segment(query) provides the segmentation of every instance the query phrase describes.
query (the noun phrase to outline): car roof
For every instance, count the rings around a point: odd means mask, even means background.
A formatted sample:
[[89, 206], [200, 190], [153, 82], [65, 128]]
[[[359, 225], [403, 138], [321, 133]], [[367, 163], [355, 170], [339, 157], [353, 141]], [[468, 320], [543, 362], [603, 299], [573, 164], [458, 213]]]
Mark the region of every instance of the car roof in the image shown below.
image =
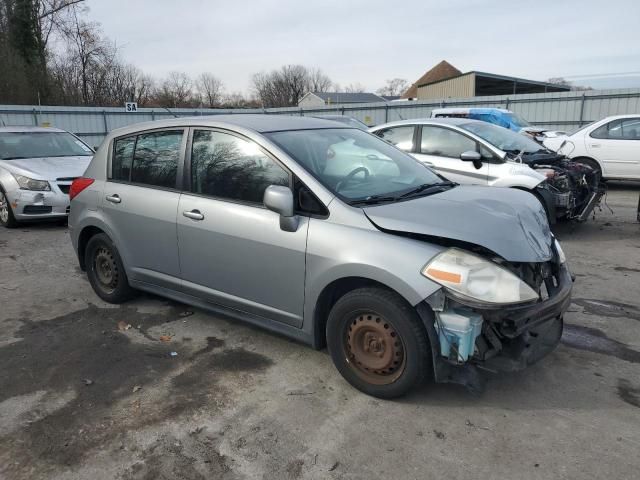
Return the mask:
[[226, 114], [222, 115], [184, 117], [140, 123], [114, 130], [109, 133], [118, 136], [136, 132], [147, 129], [196, 126], [213, 127], [238, 127], [260, 133], [282, 131], [339, 128], [354, 128], [347, 125], [337, 123], [331, 120], [324, 120], [320, 118], [285, 115], [261, 114]]
[[626, 114], [618, 115], [608, 116], [597, 122], [599, 122], [605, 120], [609, 121], [612, 120], [630, 118], [636, 118], [640, 117], [640, 113], [636, 113], [638, 114]]
[[20, 133], [35, 132], [65, 132], [67, 131], [57, 128], [51, 127], [29, 126], [4, 126], [0, 128], [0, 132]]
[[450, 108], [439, 108], [432, 110], [432, 113], [465, 113], [469, 112], [478, 113], [494, 112], [507, 113], [513, 113], [509, 110], [501, 108], [489, 107], [452, 107]]
[[458, 126], [463, 124], [474, 123], [487, 123], [482, 121], [465, 118], [453, 118], [448, 117], [444, 118], [428, 118], [410, 119], [392, 122], [377, 126], [370, 130], [376, 130], [382, 127], [400, 126], [404, 125], [429, 124], [434, 124]]

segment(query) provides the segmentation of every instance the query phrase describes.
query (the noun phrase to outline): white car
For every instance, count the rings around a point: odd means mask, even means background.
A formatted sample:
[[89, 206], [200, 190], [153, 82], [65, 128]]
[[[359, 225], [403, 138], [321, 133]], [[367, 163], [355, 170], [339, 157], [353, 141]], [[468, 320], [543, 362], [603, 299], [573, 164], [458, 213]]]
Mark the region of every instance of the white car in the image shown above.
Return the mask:
[[601, 172], [603, 179], [627, 179], [640, 180], [640, 114], [626, 115], [611, 116], [583, 127], [570, 135], [546, 139], [543, 144], [548, 148], [568, 156], [575, 161], [588, 165]]
[[69, 213], [70, 202], [69, 193], [73, 180], [84, 173], [93, 155], [93, 150], [73, 134], [56, 128], [34, 127], [0, 127], [0, 225], [10, 228], [15, 227], [21, 222], [35, 220], [65, 220]]
[[589, 167], [569, 161], [562, 156], [548, 150], [528, 137], [507, 129], [486, 122], [464, 118], [434, 118], [405, 120], [373, 127], [369, 131], [409, 153], [448, 179], [457, 183], [516, 188], [526, 190], [538, 197], [546, 209], [551, 223], [559, 218], [585, 220], [601, 198], [603, 191], [600, 187], [598, 175]]

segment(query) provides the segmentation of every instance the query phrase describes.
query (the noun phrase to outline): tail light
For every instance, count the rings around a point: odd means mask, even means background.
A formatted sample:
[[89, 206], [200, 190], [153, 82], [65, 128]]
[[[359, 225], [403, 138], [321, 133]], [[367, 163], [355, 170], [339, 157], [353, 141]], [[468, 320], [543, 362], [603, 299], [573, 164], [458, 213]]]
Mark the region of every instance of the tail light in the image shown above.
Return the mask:
[[70, 200], [72, 200], [85, 189], [95, 182], [93, 178], [80, 177], [75, 179], [72, 183], [70, 188], [69, 193]]

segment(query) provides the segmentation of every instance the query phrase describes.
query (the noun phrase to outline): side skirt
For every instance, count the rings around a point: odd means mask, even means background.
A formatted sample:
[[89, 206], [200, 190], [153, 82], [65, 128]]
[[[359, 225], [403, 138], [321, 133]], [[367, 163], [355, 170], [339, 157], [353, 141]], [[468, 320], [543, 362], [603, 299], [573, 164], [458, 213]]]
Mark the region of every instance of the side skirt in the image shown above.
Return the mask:
[[130, 279], [129, 282], [132, 288], [138, 289], [196, 307], [224, 317], [242, 321], [294, 340], [301, 343], [311, 346], [313, 345], [313, 338], [301, 329], [267, 318], [237, 310], [227, 308], [181, 292], [135, 280]]

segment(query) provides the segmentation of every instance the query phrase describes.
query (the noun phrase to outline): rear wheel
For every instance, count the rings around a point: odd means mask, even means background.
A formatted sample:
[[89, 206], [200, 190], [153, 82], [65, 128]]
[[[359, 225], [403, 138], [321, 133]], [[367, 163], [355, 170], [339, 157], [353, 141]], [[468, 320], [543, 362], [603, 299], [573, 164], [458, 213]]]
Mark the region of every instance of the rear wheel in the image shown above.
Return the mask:
[[18, 224], [15, 218], [9, 201], [3, 189], [0, 186], [0, 225], [9, 228], [15, 228]]
[[130, 287], [124, 267], [118, 252], [115, 246], [109, 237], [105, 234], [101, 233], [91, 237], [87, 245], [85, 253], [85, 262], [88, 278], [94, 290], [99, 297], [107, 302], [116, 304], [125, 302], [133, 296], [134, 290]]
[[426, 333], [416, 313], [406, 301], [393, 292], [380, 288], [362, 288], [351, 292], [339, 299], [330, 312], [327, 327], [327, 345], [333, 361], [337, 369], [350, 384], [366, 394], [381, 398], [393, 398], [403, 395], [424, 381], [430, 371], [431, 359]]

